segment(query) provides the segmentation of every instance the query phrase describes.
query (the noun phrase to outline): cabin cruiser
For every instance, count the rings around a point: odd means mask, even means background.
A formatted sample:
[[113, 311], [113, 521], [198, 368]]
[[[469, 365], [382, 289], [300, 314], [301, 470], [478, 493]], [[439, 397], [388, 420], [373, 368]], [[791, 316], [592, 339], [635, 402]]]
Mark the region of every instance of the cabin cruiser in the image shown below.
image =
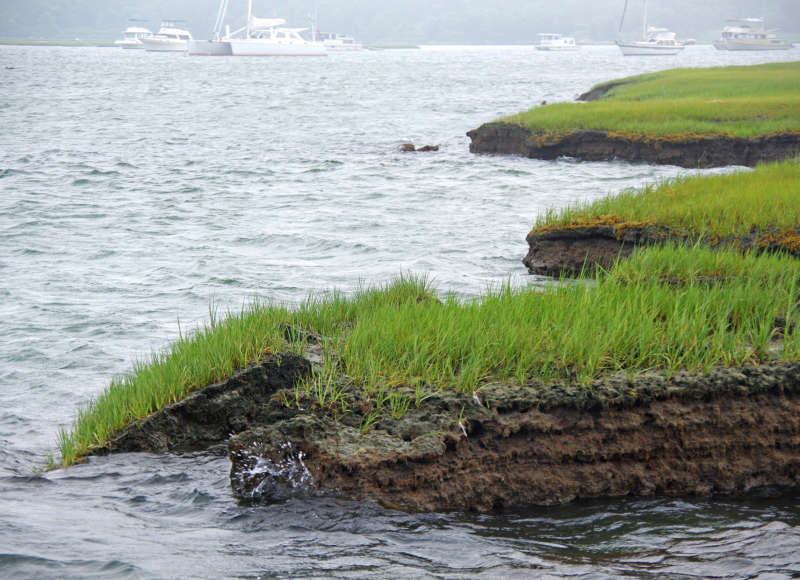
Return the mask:
[[729, 19], [730, 24], [724, 27], [720, 38], [712, 43], [719, 50], [786, 50], [792, 48], [793, 44], [777, 38], [774, 32], [765, 29], [763, 18]]
[[146, 28], [138, 26], [129, 26], [123, 33], [123, 38], [114, 42], [115, 45], [125, 49], [145, 49], [141, 39], [152, 37], [152, 32]]
[[565, 36], [555, 33], [540, 33], [538, 42], [535, 46], [537, 50], [550, 51], [574, 50], [578, 48], [574, 38]]
[[187, 49], [187, 42], [192, 39], [191, 33], [187, 30], [177, 26], [178, 21], [163, 21], [157, 34], [151, 37], [140, 39], [146, 50], [152, 52], [185, 52]]

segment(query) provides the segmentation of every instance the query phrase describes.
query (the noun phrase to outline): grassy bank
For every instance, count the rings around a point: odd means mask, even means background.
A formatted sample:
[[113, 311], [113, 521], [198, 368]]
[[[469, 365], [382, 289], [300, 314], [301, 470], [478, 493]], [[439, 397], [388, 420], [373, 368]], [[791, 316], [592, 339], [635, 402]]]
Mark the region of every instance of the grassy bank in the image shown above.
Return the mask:
[[738, 365], [769, 360], [796, 360], [800, 354], [800, 337], [794, 324], [800, 292], [800, 269], [794, 259], [779, 255], [759, 256], [686, 247], [640, 249], [631, 259], [583, 283], [563, 282], [547, 290], [497, 288], [479, 300], [463, 302], [450, 295], [438, 298], [426, 280], [406, 277], [380, 288], [363, 290], [348, 298], [338, 292], [310, 299], [296, 309], [258, 303], [221, 319], [213, 318], [204, 329], [180, 339], [166, 350], [137, 365], [128, 375], [114, 380], [105, 392], [81, 411], [71, 430], [59, 434], [63, 465], [70, 464], [129, 423], [185, 396], [193, 389], [229, 376], [235, 370], [272, 352], [303, 349], [303, 345], [284, 342], [285, 324], [297, 325], [326, 337], [325, 350], [338, 356], [329, 358], [323, 373], [297, 386], [287, 405], [309, 398], [316, 405], [346, 412], [339, 375], [346, 372], [378, 415], [385, 412], [397, 417], [438, 389], [476, 390], [485, 381], [586, 381], [609, 373], [685, 369], [702, 372], [716, 365]]
[[560, 103], [538, 107], [501, 120], [522, 125], [541, 135], [554, 136], [580, 130], [601, 130], [632, 138], [681, 140], [701, 136], [726, 136], [750, 138], [788, 132], [800, 133], [800, 61], [765, 65], [692, 69], [677, 69], [625, 78], [608, 83], [609, 89], [600, 100], [586, 103]]
[[588, 203], [577, 204], [542, 214], [534, 225], [534, 232], [569, 227], [580, 227], [601, 223], [623, 227], [627, 224], [660, 226], [679, 233], [690, 232], [718, 238], [745, 236], [757, 231], [777, 241], [790, 250], [800, 250], [800, 159], [795, 159], [778, 163], [758, 166], [753, 170], [711, 177], [682, 177], [640, 190], [629, 190]]

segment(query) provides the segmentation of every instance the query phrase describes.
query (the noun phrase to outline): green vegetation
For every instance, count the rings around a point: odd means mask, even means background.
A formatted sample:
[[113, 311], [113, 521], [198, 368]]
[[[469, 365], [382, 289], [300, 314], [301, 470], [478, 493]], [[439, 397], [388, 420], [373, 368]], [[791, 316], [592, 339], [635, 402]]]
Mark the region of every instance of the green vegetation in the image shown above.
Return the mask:
[[427, 280], [404, 276], [383, 287], [362, 290], [349, 298], [337, 292], [311, 298], [296, 309], [258, 303], [220, 320], [213, 316], [205, 328], [180, 340], [148, 362], [137, 364], [129, 375], [113, 381], [103, 394], [81, 411], [71, 431], [60, 432], [62, 464], [67, 465], [101, 444], [124, 425], [186, 395], [190, 390], [229, 376], [235, 370], [272, 352], [301, 349], [298, 344], [287, 344], [283, 336], [287, 323], [325, 336], [326, 364], [321, 372], [296, 386], [294, 400], [283, 399], [287, 406], [306, 400], [339, 413], [348, 411], [343, 391], [350, 382], [358, 387], [372, 413], [363, 417], [362, 429], [367, 431], [383, 412], [401, 418], [411, 404], [418, 405], [438, 389], [450, 388], [470, 392], [489, 379], [519, 382], [569, 380], [586, 384], [595, 377], [622, 371], [633, 373], [654, 369], [706, 371], [715, 365], [738, 365], [774, 359], [796, 360], [800, 354], [800, 335], [794, 322], [800, 297], [800, 270], [793, 259], [782, 255], [753, 255], [688, 247], [640, 249], [627, 261], [578, 283], [562, 281], [546, 291], [505, 287], [491, 290], [482, 299], [464, 302], [449, 294], [438, 300]]
[[641, 190], [629, 190], [592, 202], [573, 205], [557, 211], [549, 211], [539, 217], [534, 226], [534, 231], [586, 226], [601, 223], [623, 228], [627, 225], [652, 225], [661, 226], [675, 232], [690, 232], [723, 238], [745, 236], [757, 231], [769, 236], [787, 249], [795, 251], [800, 250], [800, 158], [777, 163], [757, 166], [753, 171], [744, 171], [711, 177], [683, 177]]
[[528, 127], [541, 136], [556, 136], [579, 130], [601, 130], [629, 138], [652, 139], [690, 139], [702, 136], [730, 136], [748, 138], [787, 132], [800, 133], [800, 61], [765, 65], [695, 69], [677, 69], [625, 78], [606, 84], [612, 87], [601, 100], [585, 103], [561, 103], [539, 107], [501, 120]]

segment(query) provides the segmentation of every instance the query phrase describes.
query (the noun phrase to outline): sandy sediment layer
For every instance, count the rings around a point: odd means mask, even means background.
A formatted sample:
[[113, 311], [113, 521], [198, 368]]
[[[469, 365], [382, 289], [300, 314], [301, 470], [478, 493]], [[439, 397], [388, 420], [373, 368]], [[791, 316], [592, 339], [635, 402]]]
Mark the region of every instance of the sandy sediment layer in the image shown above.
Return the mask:
[[470, 151], [474, 153], [495, 154], [514, 154], [534, 158], [551, 160], [561, 157], [570, 157], [590, 161], [619, 160], [675, 165], [688, 168], [716, 167], [733, 165], [754, 166], [759, 163], [777, 161], [792, 157], [800, 153], [800, 134], [786, 133], [756, 138], [742, 138], [723, 136], [688, 137], [683, 139], [647, 138], [593, 130], [574, 131], [563, 135], [538, 135], [531, 130], [516, 124], [492, 121], [466, 133], [471, 138]]

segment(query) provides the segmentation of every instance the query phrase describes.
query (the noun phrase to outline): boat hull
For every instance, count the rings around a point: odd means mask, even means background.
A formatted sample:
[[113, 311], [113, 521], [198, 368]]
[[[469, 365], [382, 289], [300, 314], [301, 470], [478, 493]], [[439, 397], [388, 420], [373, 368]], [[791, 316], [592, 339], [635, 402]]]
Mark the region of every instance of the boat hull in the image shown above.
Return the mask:
[[720, 40], [713, 41], [714, 47], [719, 50], [746, 51], [758, 51], [781, 50], [787, 50], [792, 48], [793, 44], [783, 41], [766, 42], [757, 40], [749, 41], [745, 39], [737, 40]]
[[684, 49], [684, 45], [677, 45], [673, 46], [665, 45], [657, 45], [653, 43], [639, 43], [633, 42], [629, 43], [621, 42], [616, 42], [624, 56], [663, 56], [676, 55]]
[[187, 53], [192, 56], [228, 56], [233, 55], [230, 42], [224, 41], [191, 40], [187, 42]]
[[187, 41], [174, 39], [162, 39], [153, 38], [149, 39], [142, 39], [141, 41], [145, 50], [151, 52], [185, 52], [187, 49]]
[[327, 51], [325, 47], [318, 43], [278, 43], [263, 39], [231, 39], [230, 44], [232, 55], [237, 56], [327, 56]]
[[119, 47], [123, 49], [134, 49], [139, 50], [144, 49], [144, 46], [140, 40], [128, 39], [123, 40], [117, 40], [114, 44]]

